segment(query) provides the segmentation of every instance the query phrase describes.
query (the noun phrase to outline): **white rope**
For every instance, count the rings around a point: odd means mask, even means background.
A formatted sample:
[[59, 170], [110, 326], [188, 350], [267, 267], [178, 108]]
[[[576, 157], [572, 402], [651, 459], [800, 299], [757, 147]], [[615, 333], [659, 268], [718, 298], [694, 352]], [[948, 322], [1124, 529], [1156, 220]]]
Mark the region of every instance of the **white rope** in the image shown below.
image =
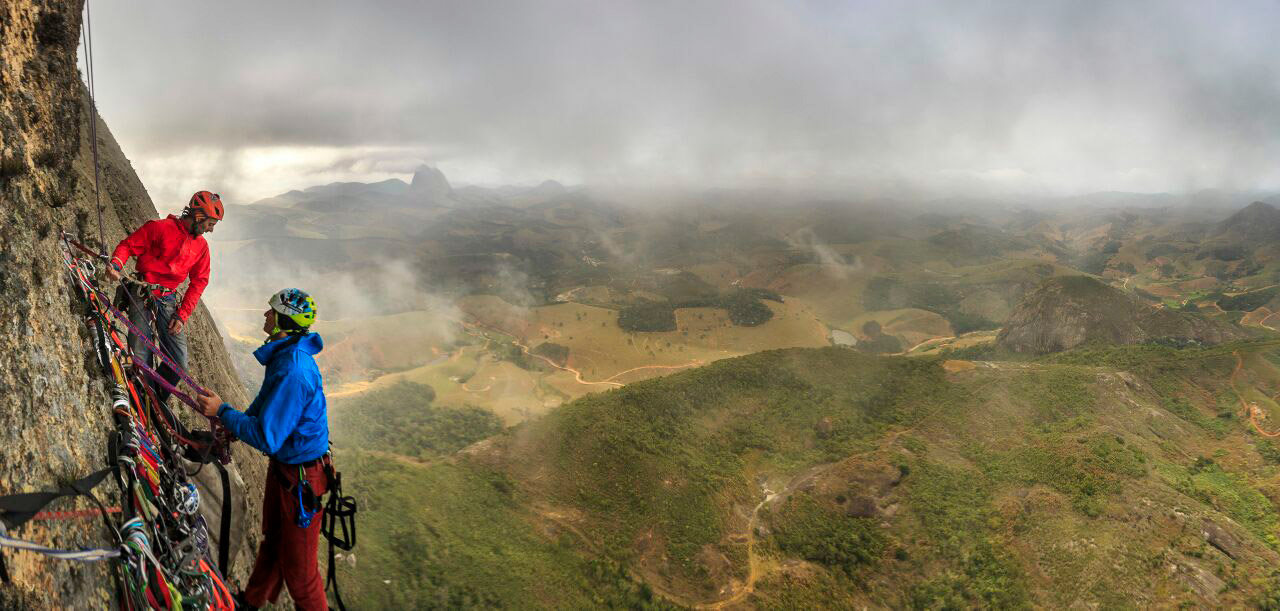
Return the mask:
[[91, 562], [120, 557], [121, 553], [119, 549], [91, 548], [83, 548], [79, 550], [64, 550], [51, 548], [29, 541], [9, 537], [4, 526], [0, 522], [0, 546], [30, 551], [61, 559]]
[[99, 182], [100, 169], [96, 126], [98, 113], [96, 107], [96, 92], [94, 76], [94, 62], [92, 48], [91, 17], [89, 0], [85, 0], [85, 16], [82, 40], [84, 44], [85, 53], [86, 83], [89, 96], [90, 115], [89, 120], [92, 152], [94, 163], [94, 187], [95, 203], [97, 210], [100, 246], [104, 255], [106, 251], [106, 247]]

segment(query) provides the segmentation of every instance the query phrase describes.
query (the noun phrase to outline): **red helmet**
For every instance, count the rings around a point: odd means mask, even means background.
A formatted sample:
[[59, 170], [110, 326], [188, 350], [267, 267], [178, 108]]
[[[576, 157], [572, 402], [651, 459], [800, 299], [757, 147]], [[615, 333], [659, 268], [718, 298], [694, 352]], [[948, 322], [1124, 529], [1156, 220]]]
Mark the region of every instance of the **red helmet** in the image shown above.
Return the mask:
[[222, 220], [224, 215], [224, 209], [219, 195], [208, 191], [198, 191], [192, 197], [187, 207], [193, 213], [198, 213], [210, 218], [217, 220]]

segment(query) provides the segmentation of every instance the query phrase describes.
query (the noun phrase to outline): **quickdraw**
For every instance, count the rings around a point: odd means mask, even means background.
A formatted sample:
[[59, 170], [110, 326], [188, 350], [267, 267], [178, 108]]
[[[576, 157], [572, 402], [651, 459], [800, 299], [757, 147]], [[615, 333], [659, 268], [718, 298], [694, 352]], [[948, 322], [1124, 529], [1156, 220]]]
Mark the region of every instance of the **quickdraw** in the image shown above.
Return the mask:
[[307, 476], [305, 468], [301, 464], [298, 468], [298, 482], [295, 487], [298, 501], [298, 509], [295, 522], [298, 527], [304, 529], [309, 528], [318, 507], [318, 498], [313, 489]]
[[[63, 232], [64, 264], [84, 305], [84, 320], [90, 331], [96, 361], [110, 383], [111, 410], [116, 427], [108, 442], [109, 467], [55, 493], [0, 497], [0, 545], [67, 559], [86, 561], [114, 560], [119, 606], [125, 609], [173, 609], [190, 608], [232, 611], [236, 605], [217, 568], [227, 566], [230, 535], [230, 481], [224, 465], [229, 461], [228, 444], [233, 440], [224, 428], [214, 426], [210, 432], [188, 431], [156, 394], [160, 389], [198, 410], [195, 400], [148, 364], [134, 360], [117, 322], [144, 344], [196, 394], [209, 394], [141, 330], [92, 280], [97, 271], [94, 262], [106, 259]], [[101, 516], [116, 546], [62, 551], [11, 537], [3, 525], [14, 528], [31, 519], [60, 519]], [[342, 494], [341, 475], [325, 460], [329, 497], [323, 511], [321, 532], [329, 541], [329, 561], [326, 589], [332, 588], [338, 609], [346, 609], [337, 585], [335, 549], [351, 550], [356, 542], [356, 499]], [[199, 513], [200, 495], [178, 458], [216, 466], [221, 477], [223, 506], [217, 563], [211, 557], [209, 530]], [[97, 510], [40, 513], [40, 509], [61, 496], [85, 495], [98, 506]], [[111, 474], [121, 494], [121, 506], [108, 508], [93, 496], [90, 489]], [[306, 511], [305, 493], [299, 485], [300, 521], [310, 524], [316, 510]], [[0, 580], [6, 576], [0, 556]], [[73, 256], [73, 249], [88, 256]]]
[[[212, 557], [208, 527], [199, 513], [201, 496], [180, 459], [186, 458], [208, 463], [220, 437], [206, 432], [207, 440], [185, 429], [151, 389], [152, 381], [194, 406], [190, 396], [180, 392], [146, 364], [136, 362], [113, 322], [121, 322], [147, 343], [146, 336], [108, 300], [92, 279], [97, 255], [64, 233], [64, 263], [84, 307], [84, 320], [90, 331], [95, 359], [108, 382], [114, 428], [108, 440], [108, 467], [52, 492], [0, 496], [0, 546], [34, 552], [56, 558], [87, 562], [112, 561], [119, 607], [125, 609], [201, 609], [231, 611], [236, 607], [219, 569], [227, 565], [231, 495], [226, 470], [215, 460], [223, 480], [223, 513], [217, 563]], [[74, 550], [57, 549], [11, 536], [11, 531], [34, 519], [57, 519], [100, 516], [112, 540], [112, 546]], [[86, 496], [98, 507], [94, 511], [42, 512], [51, 502], [66, 496]], [[110, 476], [120, 491], [119, 507], [106, 507], [93, 494], [92, 489]], [[196, 393], [208, 393], [152, 343], [151, 349]], [[85, 252], [93, 258], [72, 256], [72, 248]], [[0, 577], [6, 576], [0, 561]]]
[[[208, 396], [209, 392], [193, 379], [162, 349], [149, 339], [149, 335], [134, 324], [131, 319], [112, 304], [109, 298], [88, 279], [85, 274], [93, 275], [96, 270], [92, 264], [80, 259], [82, 265], [75, 265], [75, 259], [71, 256], [70, 248], [74, 247], [95, 257], [99, 257], [81, 243], [75, 240], [69, 234], [62, 232], [62, 238], [68, 248], [64, 249], [64, 262], [69, 268], [76, 267], [72, 271], [82, 289], [92, 293], [95, 300], [105, 300], [103, 303], [108, 311], [154, 353], [158, 355], [180, 378], [199, 394]], [[129, 282], [151, 288], [167, 288], [126, 276]], [[139, 310], [150, 311], [140, 307]]]

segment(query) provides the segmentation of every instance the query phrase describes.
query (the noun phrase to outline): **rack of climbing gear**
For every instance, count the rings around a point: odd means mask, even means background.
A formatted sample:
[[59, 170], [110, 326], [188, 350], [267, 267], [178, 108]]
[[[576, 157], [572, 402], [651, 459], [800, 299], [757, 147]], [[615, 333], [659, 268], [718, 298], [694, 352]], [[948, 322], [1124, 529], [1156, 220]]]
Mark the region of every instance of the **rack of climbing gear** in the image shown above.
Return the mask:
[[[63, 232], [63, 262], [75, 293], [84, 307], [83, 318], [92, 339], [94, 360], [107, 381], [114, 430], [108, 435], [106, 468], [52, 491], [0, 496], [0, 547], [24, 550], [62, 559], [87, 562], [111, 561], [120, 609], [200, 609], [232, 611], [236, 606], [220, 570], [227, 568], [232, 495], [225, 465], [229, 460], [229, 435], [217, 425], [206, 431], [190, 431], [157, 395], [157, 387], [198, 409], [195, 400], [176, 386], [182, 382], [195, 394], [208, 394], [180, 366], [108, 298], [95, 279], [97, 267], [105, 258]], [[61, 550], [14, 537], [12, 531], [33, 520], [100, 516], [112, 545], [75, 550]], [[223, 508], [216, 557], [207, 524], [200, 514], [201, 496], [192, 479], [206, 463], [215, 465], [221, 475]], [[178, 382], [173, 382], [144, 362], [135, 361], [123, 335], [130, 332], [156, 355]], [[43, 512], [44, 508], [59, 498], [84, 495], [98, 507], [95, 511]], [[110, 476], [120, 493], [119, 507], [106, 507], [92, 491]], [[0, 580], [8, 577], [0, 556]], [[201, 465], [193, 472], [187, 472], [189, 462]], [[140, 303], [129, 304], [146, 311]]]

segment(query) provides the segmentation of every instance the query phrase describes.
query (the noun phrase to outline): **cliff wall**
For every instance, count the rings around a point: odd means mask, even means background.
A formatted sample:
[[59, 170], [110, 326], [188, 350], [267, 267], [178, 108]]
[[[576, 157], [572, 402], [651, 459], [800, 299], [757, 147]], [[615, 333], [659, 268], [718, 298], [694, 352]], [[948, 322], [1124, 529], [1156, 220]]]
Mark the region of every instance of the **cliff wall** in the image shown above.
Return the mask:
[[[111, 420], [107, 389], [90, 359], [92, 349], [78, 313], [78, 304], [61, 266], [59, 231], [65, 229], [95, 248], [99, 243], [88, 98], [76, 67], [82, 4], [79, 0], [5, 0], [0, 3], [0, 495], [51, 489], [58, 483], [102, 468]], [[14, 584], [0, 588], [0, 608], [104, 608], [110, 604], [111, 578], [105, 563], [85, 564], [49, 559], [31, 553], [2, 550]], [[108, 249], [145, 221], [158, 217], [155, 206], [104, 122], [97, 122], [103, 233]], [[260, 493], [266, 460], [237, 443], [232, 468], [234, 517], [231, 567], [223, 567], [231, 582], [243, 582], [251, 568], [260, 519]], [[208, 311], [201, 305], [187, 327], [192, 376], [233, 403], [245, 406], [247, 399]], [[101, 520], [32, 522], [14, 534], [56, 547], [101, 546], [108, 544]], [[201, 470], [202, 508], [215, 538], [222, 498], [214, 468]], [[96, 492], [110, 504], [118, 504], [118, 489], [108, 480]], [[211, 283], [232, 281], [223, 270], [214, 269]], [[59, 501], [58, 508], [87, 506], [83, 499]], [[177, 403], [176, 411], [192, 417], [191, 410]], [[199, 417], [187, 421], [198, 426]]]

